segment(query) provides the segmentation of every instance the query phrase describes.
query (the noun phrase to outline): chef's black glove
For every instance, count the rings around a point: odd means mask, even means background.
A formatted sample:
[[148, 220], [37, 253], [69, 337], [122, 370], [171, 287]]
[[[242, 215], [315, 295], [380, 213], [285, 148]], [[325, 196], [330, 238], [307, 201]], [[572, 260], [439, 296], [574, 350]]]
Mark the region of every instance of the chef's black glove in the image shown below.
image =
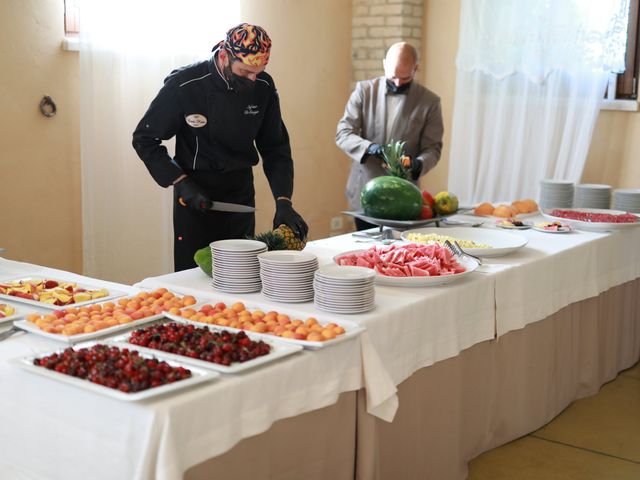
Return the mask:
[[382, 145], [374, 143], [371, 143], [367, 149], [367, 154], [370, 155], [376, 156], [380, 158], [384, 157], [383, 156], [383, 149]]
[[293, 209], [291, 201], [287, 199], [280, 199], [276, 201], [276, 211], [273, 222], [274, 229], [276, 229], [279, 225], [284, 224], [290, 227], [297, 236], [302, 240], [306, 239], [308, 232], [308, 226], [302, 217]]
[[416, 158], [411, 158], [411, 176], [413, 180], [417, 180], [419, 178], [422, 171], [422, 167], [423, 165], [422, 161]]
[[213, 204], [212, 201], [204, 190], [191, 179], [188, 176], [176, 183], [174, 186], [180, 204], [199, 211], [204, 212], [209, 210]]

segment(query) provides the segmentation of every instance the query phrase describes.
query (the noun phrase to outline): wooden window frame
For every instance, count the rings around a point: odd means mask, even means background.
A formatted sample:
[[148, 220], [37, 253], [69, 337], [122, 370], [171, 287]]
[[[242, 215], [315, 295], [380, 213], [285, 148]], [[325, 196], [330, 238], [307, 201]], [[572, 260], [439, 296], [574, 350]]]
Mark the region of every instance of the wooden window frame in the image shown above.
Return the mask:
[[65, 36], [71, 36], [71, 37], [79, 35], [79, 8], [76, 0], [64, 0], [64, 20]]
[[625, 57], [625, 71], [617, 75], [616, 95], [616, 99], [637, 99], [637, 91], [638, 87], [637, 82], [640, 63], [640, 40], [639, 36], [640, 10], [640, 0], [630, 0], [629, 15], [627, 34], [627, 45]]

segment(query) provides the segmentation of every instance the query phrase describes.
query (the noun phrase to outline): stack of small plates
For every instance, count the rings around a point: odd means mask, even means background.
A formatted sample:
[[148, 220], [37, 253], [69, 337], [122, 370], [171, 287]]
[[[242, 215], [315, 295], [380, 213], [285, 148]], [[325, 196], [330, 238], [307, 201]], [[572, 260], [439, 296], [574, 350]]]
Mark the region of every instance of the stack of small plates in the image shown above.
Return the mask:
[[256, 292], [261, 289], [260, 272], [260, 265], [257, 256], [267, 250], [267, 246], [262, 242], [253, 240], [231, 239], [212, 242], [210, 245], [212, 253], [212, 284], [215, 289], [230, 293], [247, 293]]
[[319, 268], [315, 273], [314, 286], [315, 290], [314, 303], [319, 309], [333, 313], [352, 314], [366, 312], [374, 308], [375, 304], [375, 296], [374, 281], [376, 274], [374, 270], [365, 267], [330, 265]]
[[613, 209], [616, 210], [626, 211], [634, 213], [640, 213], [640, 189], [619, 189], [614, 191], [613, 196]]
[[265, 297], [278, 302], [290, 303], [309, 302], [313, 300], [314, 296], [313, 282], [314, 274], [318, 267], [317, 257], [310, 253], [295, 251], [273, 251], [262, 253], [258, 257], [260, 264], [260, 277], [262, 281], [262, 292]]
[[557, 208], [568, 208], [572, 207], [574, 194], [574, 186], [573, 182], [565, 180], [560, 180], [544, 179], [540, 181], [541, 188], [540, 197], [540, 205], [542, 209]]
[[574, 206], [584, 208], [609, 209], [611, 201], [611, 186], [600, 184], [578, 184], [575, 188]]

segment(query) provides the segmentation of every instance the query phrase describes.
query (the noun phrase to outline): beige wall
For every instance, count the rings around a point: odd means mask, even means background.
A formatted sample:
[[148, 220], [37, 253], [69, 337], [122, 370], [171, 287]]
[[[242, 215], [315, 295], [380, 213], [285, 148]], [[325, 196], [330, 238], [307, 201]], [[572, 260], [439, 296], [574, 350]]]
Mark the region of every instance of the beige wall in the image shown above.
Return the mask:
[[[350, 55], [351, 23], [351, 2], [346, 0], [324, 0], [320, 2], [311, 0], [242, 0], [242, 19], [263, 26], [272, 38], [273, 44], [268, 72], [273, 76], [280, 95], [283, 117], [290, 134], [295, 166], [294, 205], [310, 226], [310, 238], [322, 238], [330, 235], [330, 220], [347, 207], [343, 193], [349, 166], [348, 160], [335, 144], [336, 125], [343, 112], [346, 101], [350, 93], [351, 70]], [[257, 205], [261, 208], [257, 218], [257, 232], [270, 229], [274, 211], [272, 198], [263, 174], [260, 169], [256, 174]]]
[[[3, 107], [0, 119], [0, 247], [7, 248], [4, 257], [80, 272], [82, 265], [78, 99], [78, 55], [62, 51], [59, 44], [63, 36], [63, 2], [59, 0], [3, 0], [0, 4], [0, 60], [2, 68], [2, 80], [0, 84], [0, 103]], [[50, 95], [57, 104], [58, 112], [54, 118], [46, 118], [39, 113], [38, 106], [43, 95]]]

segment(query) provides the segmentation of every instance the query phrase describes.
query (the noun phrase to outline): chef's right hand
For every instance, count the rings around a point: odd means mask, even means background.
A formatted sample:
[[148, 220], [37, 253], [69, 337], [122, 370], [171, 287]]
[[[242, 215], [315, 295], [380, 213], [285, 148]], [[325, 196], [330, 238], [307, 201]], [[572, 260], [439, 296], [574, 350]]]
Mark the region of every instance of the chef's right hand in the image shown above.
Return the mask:
[[186, 176], [183, 179], [178, 181], [174, 186], [175, 191], [177, 195], [179, 203], [184, 206], [203, 212], [208, 211], [211, 207], [214, 204], [205, 191], [191, 179]]

